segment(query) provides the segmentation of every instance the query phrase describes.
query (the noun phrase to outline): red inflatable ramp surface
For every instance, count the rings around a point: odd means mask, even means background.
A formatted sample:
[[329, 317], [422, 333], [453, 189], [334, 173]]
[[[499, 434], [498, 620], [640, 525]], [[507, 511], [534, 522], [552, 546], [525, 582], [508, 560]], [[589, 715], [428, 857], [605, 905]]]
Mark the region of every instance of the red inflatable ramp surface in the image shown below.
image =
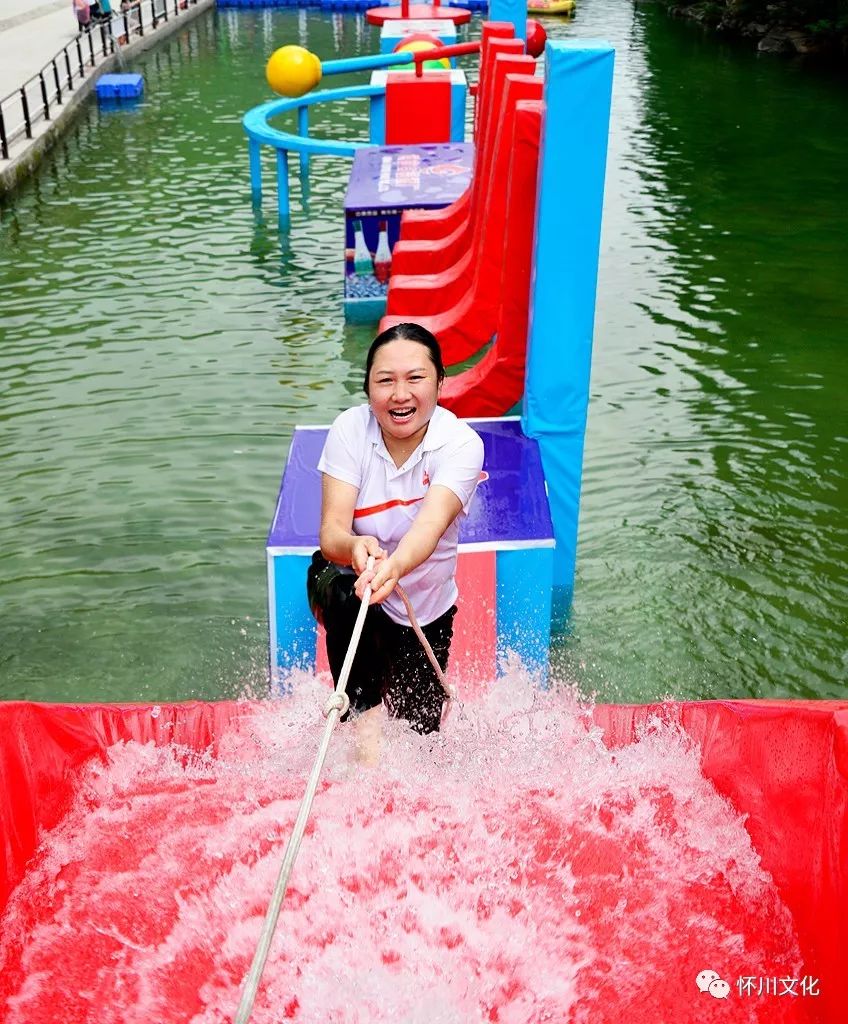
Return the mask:
[[[753, 845], [793, 918], [806, 974], [817, 978], [819, 993], [815, 1000], [807, 1000], [808, 1019], [833, 1024], [848, 1020], [848, 972], [844, 971], [848, 941], [848, 702], [741, 701], [674, 703], [651, 706], [597, 706], [592, 713], [611, 749], [629, 746], [652, 718], [678, 723], [697, 744], [704, 776], [744, 815]], [[36, 849], [40, 832], [57, 824], [68, 809], [77, 772], [88, 759], [99, 757], [118, 741], [132, 739], [164, 745], [173, 741], [199, 751], [215, 750], [217, 741], [239, 729], [256, 705], [230, 702], [171, 705], [47, 705], [9, 701], [0, 706], [0, 913]]]
[[74, 773], [91, 758], [99, 756], [114, 743], [130, 740], [160, 745], [176, 742], [197, 750], [214, 749], [216, 738], [236, 727], [238, 718], [250, 707], [247, 703], [226, 702], [210, 703], [196, 702], [163, 706], [110, 704], [56, 705], [25, 702], [0, 702], [0, 892], [0, 914], [5, 906], [10, 892], [19, 881], [37, 845], [39, 832], [54, 827], [66, 812], [73, 793]]
[[736, 701], [728, 702], [690, 702], [640, 706], [598, 705], [594, 712], [595, 721], [604, 729], [606, 745], [617, 748], [634, 742], [638, 731], [652, 716], [679, 723], [701, 747], [703, 773], [738, 810], [748, 815], [746, 826], [765, 869], [773, 876], [782, 898], [793, 914], [807, 973], [821, 979], [820, 1020], [829, 1024], [848, 1020], [848, 762], [848, 703], [804, 701]]

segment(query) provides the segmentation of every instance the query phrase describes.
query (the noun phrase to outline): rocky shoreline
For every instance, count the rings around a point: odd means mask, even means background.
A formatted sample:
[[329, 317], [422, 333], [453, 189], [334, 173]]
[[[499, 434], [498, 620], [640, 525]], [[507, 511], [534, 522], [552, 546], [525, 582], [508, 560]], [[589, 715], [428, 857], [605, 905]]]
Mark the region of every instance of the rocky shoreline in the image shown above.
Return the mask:
[[660, 0], [672, 15], [690, 19], [723, 34], [755, 41], [757, 52], [790, 55], [800, 55], [845, 61], [848, 56], [848, 32], [831, 22], [821, 22], [812, 25], [787, 21], [787, 8], [785, 4], [763, 4], [754, 18], [750, 3], [745, 5], [748, 9], [743, 16], [739, 10], [743, 5], [736, 0], [697, 0], [693, 3], [680, 3], [675, 0]]

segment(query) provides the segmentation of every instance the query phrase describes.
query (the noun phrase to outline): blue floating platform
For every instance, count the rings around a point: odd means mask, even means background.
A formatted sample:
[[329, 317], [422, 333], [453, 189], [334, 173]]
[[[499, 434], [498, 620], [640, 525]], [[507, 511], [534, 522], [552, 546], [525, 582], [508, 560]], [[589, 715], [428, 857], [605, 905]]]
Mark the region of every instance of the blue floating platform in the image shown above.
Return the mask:
[[380, 0], [373, 3], [369, 0], [321, 0], [320, 7], [325, 10], [340, 11], [349, 11], [362, 12], [374, 6], [385, 6]]
[[107, 74], [100, 77], [96, 84], [96, 93], [99, 100], [111, 101], [125, 99], [136, 99], [142, 96], [144, 89], [143, 75], [136, 73], [124, 73], [122, 74]]
[[[514, 650], [528, 666], [545, 672], [550, 640], [554, 536], [544, 472], [537, 442], [523, 435], [518, 418], [469, 420], [484, 444], [484, 469], [469, 514], [460, 527], [457, 574], [460, 592], [451, 663], [453, 677], [475, 680], [495, 678], [498, 657]], [[322, 671], [326, 667], [324, 647], [306, 598], [305, 577], [312, 554], [318, 547], [322, 478], [317, 466], [327, 433], [327, 427], [296, 427], [294, 434], [266, 547], [268, 581], [271, 672], [275, 687], [281, 686], [293, 667]]]

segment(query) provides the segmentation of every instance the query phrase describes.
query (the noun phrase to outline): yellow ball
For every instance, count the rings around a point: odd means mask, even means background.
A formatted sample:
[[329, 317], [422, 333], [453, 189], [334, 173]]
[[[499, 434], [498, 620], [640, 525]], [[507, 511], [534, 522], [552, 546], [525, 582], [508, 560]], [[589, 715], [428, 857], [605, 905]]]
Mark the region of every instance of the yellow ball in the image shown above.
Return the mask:
[[322, 76], [321, 62], [315, 54], [298, 45], [286, 45], [276, 50], [269, 59], [266, 66], [266, 77], [269, 84], [274, 91], [281, 95], [292, 97], [300, 97], [317, 86]]

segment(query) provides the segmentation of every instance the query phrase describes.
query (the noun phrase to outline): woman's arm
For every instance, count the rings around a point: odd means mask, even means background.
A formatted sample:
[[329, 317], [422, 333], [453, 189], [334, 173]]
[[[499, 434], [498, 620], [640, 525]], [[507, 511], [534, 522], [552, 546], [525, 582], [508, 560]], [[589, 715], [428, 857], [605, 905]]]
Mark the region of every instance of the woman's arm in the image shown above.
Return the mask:
[[327, 560], [342, 565], [351, 565], [359, 575], [365, 570], [368, 556], [373, 555], [378, 561], [386, 556], [375, 537], [354, 535], [351, 530], [358, 489], [352, 485], [323, 473], [322, 478], [322, 509], [319, 542], [322, 553]]
[[458, 496], [446, 486], [432, 485], [429, 490], [413, 523], [390, 557], [385, 559], [370, 572], [362, 572], [356, 586], [356, 592], [361, 599], [366, 584], [372, 587], [371, 603], [380, 603], [390, 594], [400, 579], [422, 564], [434, 551], [444, 533], [462, 510], [462, 504]]

